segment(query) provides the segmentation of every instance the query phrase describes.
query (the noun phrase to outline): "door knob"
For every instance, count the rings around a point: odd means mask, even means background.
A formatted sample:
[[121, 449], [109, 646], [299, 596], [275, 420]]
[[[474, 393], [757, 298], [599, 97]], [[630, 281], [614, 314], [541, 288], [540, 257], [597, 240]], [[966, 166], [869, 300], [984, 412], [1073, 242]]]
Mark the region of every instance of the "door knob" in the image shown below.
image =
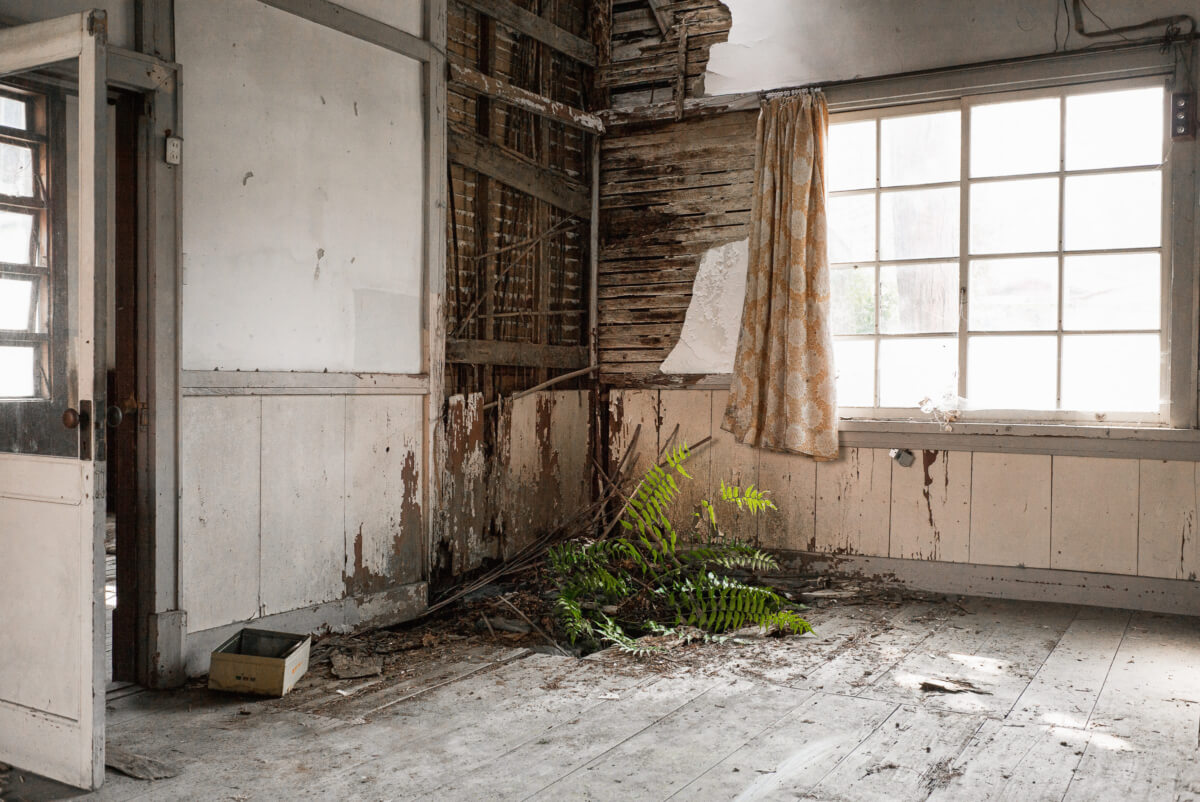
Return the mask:
[[62, 413], [62, 421], [65, 427], [69, 429], [75, 429], [79, 426], [80, 420], [80, 414], [73, 408], [69, 408]]
[[106, 423], [109, 428], [116, 428], [122, 423], [124, 415], [121, 408], [115, 405], [107, 407], [106, 414]]

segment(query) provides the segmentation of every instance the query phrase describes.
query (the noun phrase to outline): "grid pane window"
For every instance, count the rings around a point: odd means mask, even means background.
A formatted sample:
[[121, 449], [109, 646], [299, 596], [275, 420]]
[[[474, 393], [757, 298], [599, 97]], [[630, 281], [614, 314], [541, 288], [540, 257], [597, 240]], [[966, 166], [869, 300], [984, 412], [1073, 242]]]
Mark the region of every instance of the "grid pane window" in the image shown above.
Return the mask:
[[46, 96], [5, 88], [0, 89], [0, 186], [0, 399], [46, 399], [51, 393], [51, 276], [49, 245], [48, 148]]
[[1054, 418], [1096, 415], [1132, 420], [1151, 420], [1163, 410], [1164, 186], [1165, 98], [1163, 85], [1142, 81], [965, 98], [948, 103], [833, 116], [829, 136], [829, 237], [839, 403], [844, 408], [914, 410], [927, 401], [948, 401], [966, 412]]

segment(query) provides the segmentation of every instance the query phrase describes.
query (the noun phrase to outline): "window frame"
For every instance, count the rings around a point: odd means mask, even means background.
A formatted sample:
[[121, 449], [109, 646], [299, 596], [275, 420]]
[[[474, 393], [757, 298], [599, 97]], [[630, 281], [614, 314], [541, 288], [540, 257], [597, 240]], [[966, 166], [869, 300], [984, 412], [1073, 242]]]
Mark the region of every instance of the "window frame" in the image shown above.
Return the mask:
[[56, 229], [53, 205], [60, 193], [51, 187], [57, 178], [57, 143], [51, 139], [51, 116], [58, 116], [52, 107], [58, 100], [49, 93], [27, 88], [20, 81], [0, 84], [0, 96], [6, 99], [20, 101], [25, 105], [26, 127], [22, 129], [0, 126], [0, 143], [29, 147], [32, 152], [35, 175], [33, 193], [28, 196], [0, 195], [0, 211], [31, 215], [34, 219], [29, 263], [0, 262], [0, 278], [33, 282], [27, 329], [0, 329], [0, 345], [33, 348], [33, 394], [29, 396], [3, 397], [3, 402], [45, 402], [51, 398], [61, 379], [60, 360], [56, 355], [52, 334], [62, 282], [55, 269], [57, 250], [54, 240]]
[[[952, 428], [978, 443], [980, 436], [1051, 434], [1060, 437], [1135, 440], [1139, 432], [1161, 432], [1150, 440], [1159, 444], [1167, 431], [1196, 429], [1198, 339], [1195, 253], [1196, 141], [1173, 141], [1168, 135], [1164, 142], [1163, 181], [1162, 297], [1161, 338], [1166, 345], [1160, 377], [1163, 389], [1160, 411], [1146, 415], [1103, 415], [1021, 410], [1019, 415], [1008, 416], [989, 411], [962, 417]], [[1168, 103], [1173, 86], [1195, 85], [1197, 79], [1184, 67], [1196, 59], [1178, 57], [1174, 51], [1162, 52], [1158, 46], [1135, 46], [1092, 53], [1039, 57], [1011, 62], [950, 69], [934, 73], [854, 82], [825, 87], [831, 115], [849, 122], [848, 112], [877, 117], [884, 108], [895, 114], [916, 113], [916, 107], [944, 101], [963, 109], [965, 97], [977, 104], [1012, 98], [1077, 91], [1094, 84], [1099, 92], [1123, 84], [1163, 82]], [[881, 445], [884, 441], [875, 435], [898, 434], [908, 441], [915, 435], [938, 433], [940, 442], [951, 436], [940, 423], [914, 409], [842, 408], [839, 412], [845, 445]], [[1175, 439], [1191, 448], [1197, 438], [1182, 430]], [[969, 187], [969, 173], [964, 167], [959, 180]], [[960, 247], [960, 273], [967, 256]], [[962, 159], [969, 159], [969, 147], [961, 148]], [[969, 115], [962, 115], [961, 125], [969, 126]], [[968, 235], [960, 219], [960, 238]], [[960, 361], [965, 358], [966, 348], [960, 348]], [[1061, 163], [1055, 175], [1065, 174]]]
[[[880, 400], [879, 359], [882, 342], [887, 339], [954, 339], [957, 345], [956, 394], [971, 400], [967, 391], [969, 342], [973, 338], [997, 336], [1056, 338], [1056, 394], [1061, 399], [1063, 339], [1072, 334], [1157, 334], [1162, 358], [1159, 371], [1158, 410], [1142, 412], [1131, 411], [989, 408], [960, 410], [958, 420], [979, 422], [1117, 424], [1160, 427], [1169, 421], [1170, 365], [1167, 331], [1171, 312], [1168, 247], [1171, 239], [1171, 174], [1169, 159], [1171, 142], [1167, 134], [1171, 92], [1164, 75], [981, 94], [966, 94], [957, 99], [831, 114], [830, 124], [875, 121], [875, 186], [829, 193], [833, 197], [873, 194], [875, 201], [875, 258], [860, 263], [874, 271], [875, 303], [875, 333], [834, 336], [838, 341], [873, 341], [875, 345], [874, 399]], [[1066, 96], [1163, 87], [1163, 148], [1159, 163], [1069, 170], [1065, 162]], [[1156, 253], [1160, 258], [1160, 309], [1158, 329], [1071, 330], [1063, 327], [1064, 265], [1068, 256], [1134, 253]], [[1064, 242], [1066, 180], [1073, 176], [1128, 174], [1158, 172], [1161, 178], [1161, 238], [1158, 246], [1146, 247], [1067, 250]], [[1057, 170], [999, 176], [971, 177], [969, 168], [971, 149], [971, 111], [978, 106], [1046, 98], [1059, 99], [1059, 157]], [[1057, 326], [1053, 329], [1002, 331], [972, 329], [970, 325], [970, 265], [973, 260], [1027, 258], [1056, 259]], [[971, 197], [974, 186], [1050, 178], [1057, 182], [1057, 249], [1034, 252], [971, 253], [970, 247]], [[881, 174], [882, 125], [885, 120], [948, 111], [959, 111], [959, 179], [919, 184], [883, 185]], [[880, 251], [881, 207], [884, 194], [942, 188], [957, 188], [959, 208], [958, 255], [921, 258], [884, 260]], [[881, 330], [880, 305], [881, 274], [883, 267], [957, 262], [957, 327], [954, 331], [888, 334]], [[878, 405], [867, 407], [840, 407], [842, 417], [900, 419], [914, 415], [914, 407], [889, 407]], [[833, 269], [846, 269], [847, 262]]]

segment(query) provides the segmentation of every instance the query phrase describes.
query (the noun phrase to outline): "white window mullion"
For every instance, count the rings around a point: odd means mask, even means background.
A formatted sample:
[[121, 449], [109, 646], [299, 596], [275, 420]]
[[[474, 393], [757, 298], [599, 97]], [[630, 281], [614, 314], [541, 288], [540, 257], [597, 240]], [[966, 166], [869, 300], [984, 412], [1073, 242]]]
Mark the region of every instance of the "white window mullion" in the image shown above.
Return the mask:
[[1056, 409], [1062, 410], [1063, 344], [1063, 330], [1065, 259], [1064, 255], [1065, 243], [1064, 235], [1065, 227], [1065, 201], [1066, 113], [1066, 94], [1060, 96], [1059, 132], [1058, 221], [1057, 289], [1056, 380]]
[[881, 403], [880, 388], [881, 366], [880, 362], [881, 304], [880, 260], [881, 256], [881, 184], [882, 124], [881, 119], [875, 119], [875, 183], [874, 192], [875, 214], [873, 279], [874, 283], [874, 380], [873, 384], [874, 396], [874, 406], [879, 407]]
[[961, 105], [960, 120], [961, 131], [960, 154], [960, 218], [958, 328], [958, 363], [957, 394], [963, 398], [967, 398], [967, 362], [969, 305], [969, 236], [970, 211], [969, 207], [970, 129], [970, 109], [968, 101], [964, 98]]

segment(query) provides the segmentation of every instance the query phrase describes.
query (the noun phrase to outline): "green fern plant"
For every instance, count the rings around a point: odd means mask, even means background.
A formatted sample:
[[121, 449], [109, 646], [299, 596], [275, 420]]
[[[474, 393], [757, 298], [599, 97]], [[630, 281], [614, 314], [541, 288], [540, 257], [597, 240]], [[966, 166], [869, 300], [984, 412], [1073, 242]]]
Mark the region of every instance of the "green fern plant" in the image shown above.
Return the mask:
[[[754, 625], [786, 634], [812, 632], [810, 625], [776, 591], [726, 575], [730, 571], [768, 572], [779, 568], [775, 558], [752, 545], [730, 537], [720, 530], [717, 505], [705, 499], [700, 504], [702, 539], [683, 544], [671, 520], [672, 509], [680, 494], [680, 482], [693, 479], [683, 467], [691, 453], [685, 443], [665, 453], [662, 466], [652, 465], [628, 499], [620, 521], [624, 535], [608, 540], [563, 543], [550, 550], [548, 564], [561, 589], [556, 605], [561, 627], [571, 642], [609, 643], [628, 653], [643, 656], [655, 650], [641, 645], [627, 632], [627, 627], [655, 634], [701, 633], [711, 639], [726, 631]], [[744, 489], [720, 482], [718, 501], [756, 515], [778, 509], [765, 492], [752, 485]], [[620, 609], [635, 596], [657, 605], [670, 621], [670, 626], [658, 620], [618, 620], [603, 610]], [[629, 606], [644, 610], [645, 604]]]

